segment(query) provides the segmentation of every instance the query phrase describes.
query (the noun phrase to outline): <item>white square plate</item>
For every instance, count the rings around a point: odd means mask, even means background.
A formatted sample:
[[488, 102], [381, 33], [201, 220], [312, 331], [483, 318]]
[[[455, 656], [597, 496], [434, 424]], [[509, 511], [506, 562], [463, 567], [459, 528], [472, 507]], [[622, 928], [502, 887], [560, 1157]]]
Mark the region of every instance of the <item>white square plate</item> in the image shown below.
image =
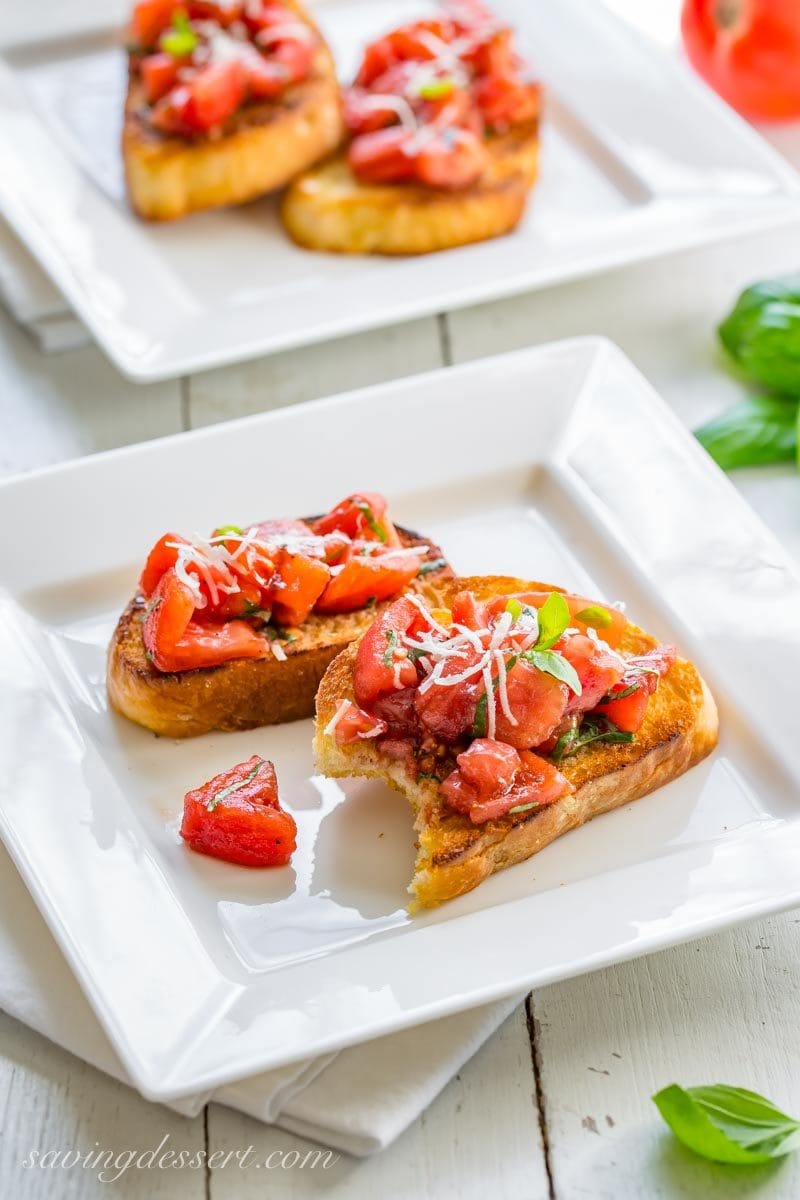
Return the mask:
[[[132, 1076], [144, 1093], [162, 1100], [381, 1034], [660, 947], [800, 900], [796, 681], [800, 674], [800, 577], [751, 511], [618, 349], [590, 338], [560, 343], [95, 457], [0, 484], [3, 595], [0, 616], [0, 833]], [[104, 689], [105, 646], [149, 546], [166, 528], [201, 529], [271, 514], [319, 511], [357, 486], [386, 491], [397, 519], [436, 538], [462, 573], [509, 573], [557, 582], [603, 598], [626, 598], [632, 617], [696, 659], [721, 704], [722, 741], [712, 758], [652, 796], [597, 820], [465, 896], [412, 920], [404, 909], [413, 861], [412, 817], [403, 799], [377, 783], [327, 781], [313, 775], [310, 722], [179, 742], [157, 738], [109, 712]], [[191, 853], [176, 834], [185, 791], [255, 752], [275, 760], [284, 802], [298, 820], [299, 848], [291, 868], [251, 872]]]
[[[798, 179], [789, 166], [682, 66], [590, 0], [497, 0], [496, 8], [511, 20], [548, 93], [541, 173], [527, 216], [518, 231], [508, 238], [417, 259], [352, 258], [308, 252], [293, 245], [280, 227], [275, 198], [223, 212], [201, 214], [173, 225], [152, 226], [135, 219], [125, 201], [119, 146], [126, 67], [117, 29], [105, 26], [0, 51], [0, 209], [121, 370], [136, 380], [153, 380], [515, 293], [625, 262], [791, 220], [796, 214]], [[315, 9], [336, 54], [343, 79], [351, 78], [361, 48], [370, 37], [431, 7], [431, 0], [322, 0]]]

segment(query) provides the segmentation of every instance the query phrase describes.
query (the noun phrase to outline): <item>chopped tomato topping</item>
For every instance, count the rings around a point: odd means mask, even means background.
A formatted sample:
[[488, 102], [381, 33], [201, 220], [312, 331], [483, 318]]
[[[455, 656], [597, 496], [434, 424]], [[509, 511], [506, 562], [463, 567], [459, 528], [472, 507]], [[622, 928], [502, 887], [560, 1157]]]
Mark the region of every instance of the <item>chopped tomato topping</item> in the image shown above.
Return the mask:
[[293, 817], [280, 807], [274, 765], [257, 755], [218, 775], [200, 788], [187, 792], [180, 835], [194, 851], [243, 866], [258, 867], [280, 866], [288, 863], [296, 847], [297, 828]]
[[[612, 606], [571, 593], [560, 593], [569, 606], [571, 623], [576, 627], [585, 631], [589, 627], [595, 628], [600, 638], [613, 648], [618, 647], [629, 622], [624, 614]], [[531, 591], [522, 593], [514, 593], [513, 598], [523, 604], [539, 610], [552, 594], [551, 591]], [[511, 596], [505, 595], [496, 598], [489, 603], [488, 610], [491, 615], [497, 616], [504, 610]]]
[[478, 80], [474, 86], [473, 95], [486, 124], [496, 131], [501, 132], [513, 125], [535, 121], [539, 115], [541, 104], [541, 90], [538, 84], [520, 82], [516, 75], [493, 73]]
[[321, 613], [334, 613], [352, 611], [365, 607], [370, 601], [384, 601], [404, 590], [418, 574], [421, 559], [419, 555], [387, 552], [370, 555], [355, 555], [342, 565], [334, 569], [337, 573], [333, 575], [317, 603], [317, 610]]
[[610, 688], [608, 701], [597, 705], [595, 711], [608, 717], [618, 729], [624, 732], [637, 733], [643, 723], [651, 695], [656, 691], [659, 681], [676, 660], [675, 646], [661, 646], [629, 664], [623, 677]]
[[134, 6], [131, 22], [131, 31], [134, 39], [138, 46], [145, 49], [155, 46], [161, 33], [171, 24], [174, 11], [178, 6], [175, 0], [142, 0]]
[[154, 104], [169, 92], [175, 85], [178, 79], [179, 60], [170, 54], [160, 52], [144, 58], [140, 65], [142, 80], [148, 102]]
[[434, 59], [439, 48], [446, 45], [453, 37], [455, 27], [452, 23], [435, 20], [426, 20], [406, 25], [388, 34], [367, 46], [362, 63], [356, 78], [356, 84], [368, 88], [391, 67], [398, 63], [412, 60], [422, 62]]
[[419, 610], [412, 601], [404, 597], [399, 599], [385, 610], [372, 624], [359, 642], [354, 668], [354, 692], [357, 703], [363, 707], [371, 707], [379, 697], [417, 684], [417, 672], [402, 641], [403, 637], [412, 627], [419, 616]]
[[185, 544], [185, 539], [174, 533], [166, 533], [154, 546], [149, 555], [139, 581], [139, 587], [144, 597], [150, 597], [164, 573], [175, 565], [178, 555], [177, 545]]
[[506, 683], [509, 709], [515, 718], [516, 724], [509, 721], [501, 705], [496, 705], [496, 737], [520, 749], [525, 749], [539, 744], [547, 738], [562, 719], [567, 708], [570, 693], [566, 684], [534, 667], [522, 658], [507, 672]]
[[326, 564], [319, 560], [303, 554], [290, 554], [284, 551], [278, 564], [278, 578], [274, 585], [272, 610], [276, 621], [284, 625], [299, 625], [305, 621], [329, 584], [330, 572]]
[[329, 513], [313, 522], [312, 528], [316, 534], [324, 535], [336, 532], [344, 533], [353, 540], [377, 541], [389, 546], [399, 544], [399, 540], [393, 526], [386, 515], [387, 503], [384, 497], [376, 493], [365, 492], [353, 494], [334, 507]]
[[202, 625], [192, 622], [195, 606], [195, 599], [190, 589], [178, 579], [173, 570], [169, 570], [161, 577], [150, 602], [143, 629], [145, 647], [155, 666], [161, 671], [170, 672], [217, 666], [237, 658], [258, 658], [266, 656], [270, 651], [265, 638], [256, 634], [244, 621], [232, 620], [218, 626]]
[[167, 133], [204, 133], [223, 124], [241, 105], [245, 97], [246, 75], [244, 67], [238, 59], [228, 59], [210, 64], [157, 103], [152, 111], [151, 120], [156, 127]]
[[519, 753], [501, 741], [490, 739], [477, 739], [456, 759], [457, 767], [441, 784], [440, 790], [449, 806], [458, 812], [465, 813], [475, 825], [502, 817], [516, 810], [530, 811], [550, 805], [573, 788], [554, 764], [529, 751]]
[[346, 701], [343, 708], [334, 716], [335, 723], [334, 730], [336, 741], [340, 744], [347, 744], [360, 740], [375, 738], [387, 732], [387, 726], [384, 721]]
[[575, 669], [581, 684], [581, 695], [571, 694], [568, 708], [568, 712], [582, 712], [592, 710], [623, 675], [625, 670], [625, 661], [616, 653], [599, 644], [587, 635], [577, 634], [564, 636], [554, 647]]
[[482, 654], [473, 646], [467, 643], [461, 656], [451, 658], [444, 663], [439, 683], [424, 691], [418, 690], [415, 703], [418, 717], [425, 729], [439, 740], [446, 743], [454, 742], [474, 729], [478, 701], [484, 690], [481, 674], [475, 674], [457, 684], [447, 683], [479, 662]]
[[474, 594], [468, 591], [463, 591], [456, 594], [451, 604], [452, 623], [462, 625], [473, 630], [480, 630], [486, 628], [489, 620], [489, 611], [486, 605], [478, 602]]

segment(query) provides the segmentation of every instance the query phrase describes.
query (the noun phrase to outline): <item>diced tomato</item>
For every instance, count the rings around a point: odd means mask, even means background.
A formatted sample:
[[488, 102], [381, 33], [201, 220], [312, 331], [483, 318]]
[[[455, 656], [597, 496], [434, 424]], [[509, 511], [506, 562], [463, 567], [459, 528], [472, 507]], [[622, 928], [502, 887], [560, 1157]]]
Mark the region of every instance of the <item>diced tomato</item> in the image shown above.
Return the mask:
[[441, 741], [448, 743], [457, 741], [462, 735], [472, 732], [475, 722], [477, 703], [483, 691], [483, 683], [480, 673], [457, 684], [447, 685], [446, 680], [465, 671], [480, 660], [481, 654], [469, 644], [465, 649], [463, 657], [453, 657], [446, 661], [439, 682], [425, 691], [418, 691], [415, 702], [418, 717], [425, 729]]
[[272, 609], [275, 620], [282, 625], [298, 625], [304, 622], [329, 584], [330, 572], [326, 564], [319, 559], [302, 554], [292, 554], [283, 551], [278, 561], [277, 579], [274, 584]]
[[445, 189], [456, 189], [468, 187], [482, 175], [489, 161], [489, 155], [485, 144], [481, 138], [467, 129], [453, 127], [445, 129], [440, 133], [421, 142], [418, 152], [414, 160], [416, 177], [427, 187]]
[[499, 792], [504, 792], [510, 787], [521, 764], [520, 756], [514, 748], [504, 742], [487, 738], [476, 738], [457, 759], [459, 770], [466, 781], [476, 789], [479, 798], [487, 798]]
[[522, 82], [516, 73], [492, 73], [477, 80], [473, 89], [474, 99], [487, 125], [497, 131], [503, 131], [512, 125], [535, 121], [539, 117], [541, 106], [541, 89], [538, 84]]
[[205, 133], [223, 124], [240, 106], [245, 98], [246, 76], [244, 68], [238, 58], [211, 63], [202, 69], [188, 82], [176, 88], [154, 106], [150, 119], [157, 128], [169, 133]]
[[227, 26], [242, 18], [244, 5], [238, 0], [195, 0], [189, 0], [185, 7], [191, 19], [212, 20], [223, 26]]
[[486, 628], [489, 620], [487, 605], [478, 602], [474, 594], [468, 591], [463, 591], [456, 594], [451, 605], [452, 623], [462, 625], [473, 630], [480, 630]]
[[525, 749], [538, 745], [546, 739], [562, 719], [566, 711], [570, 693], [566, 685], [548, 674], [542, 672], [520, 658], [506, 675], [506, 686], [509, 708], [516, 720], [516, 725], [509, 721], [496, 696], [495, 729], [497, 738], [519, 749]]
[[180, 835], [194, 851], [240, 865], [252, 867], [282, 866], [288, 863], [296, 847], [297, 828], [293, 817], [280, 807], [274, 765], [256, 755], [219, 775], [199, 788], [188, 792], [185, 797]]
[[333, 508], [329, 513], [313, 522], [313, 530], [316, 534], [323, 535], [338, 531], [344, 533], [353, 540], [378, 541], [387, 545], [397, 545], [399, 540], [393, 527], [386, 516], [387, 503], [384, 497], [376, 493], [364, 492], [349, 496]]
[[160, 52], [144, 58], [140, 64], [140, 72], [148, 103], [154, 104], [169, 92], [177, 84], [180, 61], [171, 54]]
[[576, 634], [563, 637], [554, 647], [574, 668], [581, 683], [581, 695], [570, 694], [568, 712], [582, 712], [592, 710], [622, 677], [625, 669], [625, 662], [618, 654], [605, 648], [586, 635]]
[[226, 621], [232, 619], [253, 617], [256, 612], [264, 613], [270, 610], [264, 604], [263, 589], [252, 580], [242, 577], [239, 581], [239, 590], [231, 593], [220, 594], [218, 602], [213, 611], [208, 612], [209, 619]]
[[466, 50], [463, 56], [464, 61], [470, 64], [478, 75], [501, 73], [515, 73], [517, 65], [517, 61], [513, 46], [513, 34], [510, 28], [504, 27], [488, 37], [476, 42], [473, 47]]
[[408, 182], [416, 177], [416, 161], [409, 149], [413, 144], [414, 131], [398, 125], [363, 134], [353, 139], [348, 150], [348, 164], [357, 177], [367, 182], [377, 183], [392, 182]]
[[176, 0], [141, 0], [134, 6], [131, 22], [131, 31], [133, 38], [138, 46], [144, 49], [148, 49], [155, 46], [161, 33], [171, 24], [174, 11], [181, 6]]
[[362, 608], [372, 600], [383, 601], [399, 595], [418, 574], [421, 556], [412, 554], [387, 552], [367, 555], [355, 555], [346, 562], [331, 579], [316, 606], [318, 613], [348, 612]]
[[369, 87], [394, 64], [408, 60], [428, 61], [438, 57], [442, 43], [449, 43], [454, 33], [453, 23], [448, 21], [427, 20], [406, 25], [369, 44], [366, 49], [356, 80], [358, 86]]
[[192, 591], [178, 579], [173, 570], [168, 570], [161, 578], [151, 598], [143, 628], [144, 646], [158, 670], [169, 672], [217, 666], [232, 659], [265, 657], [270, 652], [265, 638], [256, 634], [245, 621], [233, 620], [217, 626], [193, 622], [195, 603]]
[[419, 610], [409, 599], [402, 597], [392, 604], [376, 619], [363, 636], [358, 646], [354, 668], [354, 692], [357, 703], [362, 707], [371, 708], [378, 697], [415, 685], [417, 681], [417, 669], [408, 657], [399, 657], [396, 652], [401, 648], [402, 637], [412, 626], [419, 614]]
[[341, 715], [337, 716], [334, 731], [335, 740], [340, 744], [349, 744], [356, 741], [370, 739], [378, 737], [387, 732], [387, 726], [385, 721], [367, 712], [348, 701]]
[[247, 526], [246, 533], [254, 531], [259, 538], [265, 541], [301, 538], [313, 538], [314, 532], [308, 523], [300, 519], [285, 517], [287, 518], [272, 518]]
[[[176, 564], [178, 553], [176, 546], [189, 543], [178, 534], [168, 532], [155, 544], [148, 557], [139, 582], [139, 589], [145, 597], [149, 597], [155, 589], [163, 574]], [[174, 543], [173, 547], [168, 543]]]
[[265, 2], [257, 5], [251, 1], [245, 5], [243, 16], [244, 22], [250, 32], [254, 33], [276, 26], [285, 25], [288, 20], [298, 20], [296, 14], [290, 11], [283, 4], [272, 4]]
[[345, 123], [349, 131], [354, 134], [362, 134], [375, 131], [397, 123], [398, 118], [396, 109], [391, 103], [381, 108], [378, 95], [373, 98], [371, 93], [365, 89], [354, 87], [345, 90], [343, 94], [343, 108]]
[[415, 737], [419, 731], [419, 724], [417, 718], [415, 704], [416, 689], [412, 686], [380, 696], [372, 703], [371, 710], [374, 715], [381, 718], [386, 724], [390, 738], [404, 738]]
[[448, 805], [456, 811], [468, 815], [473, 824], [478, 824], [507, 815], [512, 809], [535, 805], [537, 809], [549, 805], [573, 788], [553, 764], [528, 751], [517, 752], [499, 740], [477, 739], [456, 759], [457, 767], [442, 783], [440, 789]]
[[264, 100], [273, 99], [279, 96], [285, 89], [290, 81], [288, 70], [281, 63], [260, 57], [247, 63], [247, 89], [251, 99]]
[[[630, 669], [607, 693], [613, 698], [606, 703], [597, 705], [595, 711], [608, 717], [617, 728], [625, 732], [636, 733], [643, 723], [651, 695], [656, 691], [659, 680], [675, 662], [676, 656], [675, 646], [662, 646], [635, 660], [638, 665], [648, 669], [638, 674]], [[627, 692], [618, 699], [614, 699], [615, 694]], [[630, 692], [632, 686], [635, 690]]]

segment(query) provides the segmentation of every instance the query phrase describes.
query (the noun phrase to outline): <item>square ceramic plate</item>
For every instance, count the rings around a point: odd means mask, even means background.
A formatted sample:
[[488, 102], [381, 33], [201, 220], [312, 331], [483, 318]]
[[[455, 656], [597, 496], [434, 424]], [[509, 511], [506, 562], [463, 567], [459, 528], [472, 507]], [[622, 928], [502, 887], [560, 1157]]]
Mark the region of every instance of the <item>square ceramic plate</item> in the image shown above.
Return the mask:
[[[166, 1099], [401, 1028], [685, 939], [762, 912], [800, 902], [800, 748], [796, 734], [795, 691], [800, 669], [800, 578], [771, 536], [633, 367], [608, 343], [592, 339], [559, 343], [87, 459], [0, 484], [0, 528], [20, 534], [4, 539], [0, 624], [0, 833], [134, 1080], [150, 1097]], [[404, 909], [413, 862], [412, 817], [403, 799], [378, 783], [326, 781], [313, 773], [310, 722], [179, 742], [157, 738], [109, 712], [104, 689], [105, 646], [149, 547], [165, 528], [206, 530], [221, 522], [321, 510], [357, 486], [385, 491], [396, 519], [437, 539], [461, 573], [505, 573], [557, 582], [589, 595], [626, 599], [632, 617], [696, 660], [719, 700], [723, 733], [718, 752], [682, 779], [563, 838], [533, 859], [499, 874], [472, 893], [414, 919]], [[276, 761], [283, 801], [299, 823], [299, 849], [290, 868], [252, 872], [199, 856], [184, 848], [177, 833], [184, 791], [255, 752]]]
[[[201, 214], [170, 226], [151, 226], [133, 217], [125, 200], [119, 144], [126, 67], [117, 28], [100, 25], [77, 32], [70, 13], [71, 34], [0, 51], [0, 209], [115, 362], [129, 377], [143, 381], [183, 373], [514, 293], [636, 259], [769, 226], [796, 216], [798, 177], [767, 145], [669, 55], [639, 37], [594, 0], [497, 0], [496, 8], [518, 28], [521, 44], [548, 89], [541, 172], [527, 216], [515, 235], [480, 245], [415, 259], [395, 260], [315, 254], [292, 245], [280, 226], [275, 198], [223, 212]], [[334, 49], [343, 79], [351, 79], [361, 48], [373, 35], [435, 7], [430, 0], [321, 0], [314, 9]]]

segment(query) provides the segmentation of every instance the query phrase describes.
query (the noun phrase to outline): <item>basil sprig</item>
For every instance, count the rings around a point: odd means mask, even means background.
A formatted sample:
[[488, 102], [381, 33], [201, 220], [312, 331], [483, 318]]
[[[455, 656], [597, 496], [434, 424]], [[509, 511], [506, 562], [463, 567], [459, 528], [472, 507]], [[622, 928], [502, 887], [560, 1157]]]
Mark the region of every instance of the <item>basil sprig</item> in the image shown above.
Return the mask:
[[567, 731], [559, 737], [550, 756], [557, 763], [572, 755], [584, 746], [596, 741], [603, 741], [607, 743], [632, 743], [635, 739], [635, 735], [618, 729], [610, 719], [602, 715], [597, 714], [585, 718], [581, 724]]
[[369, 528], [382, 543], [386, 543], [388, 539], [387, 533], [376, 517], [372, 508], [367, 501], [359, 498], [355, 502], [355, 506], [363, 515]]
[[672, 1084], [657, 1092], [652, 1098], [662, 1117], [678, 1140], [701, 1157], [720, 1163], [750, 1165], [768, 1162], [800, 1148], [800, 1122], [779, 1110], [771, 1101], [749, 1090], [721, 1084], [687, 1088]]
[[695, 436], [718, 465], [725, 470], [794, 460], [798, 449], [797, 429], [799, 409], [798, 400], [781, 396], [753, 395], [730, 407], [717, 417], [695, 430]]
[[570, 619], [570, 612], [567, 602], [560, 593], [553, 592], [544, 603], [538, 611], [539, 634], [536, 643], [535, 648], [539, 650], [549, 649], [557, 642], [569, 625]]
[[393, 665], [394, 654], [398, 643], [398, 638], [395, 630], [390, 629], [386, 631], [387, 647], [383, 655], [383, 664], [387, 669], [391, 669]]
[[539, 670], [567, 684], [576, 695], [580, 695], [582, 691], [582, 686], [578, 675], [571, 663], [562, 655], [555, 651], [547, 649], [542, 650], [535, 647], [521, 656]]
[[175, 58], [182, 58], [190, 56], [199, 45], [199, 38], [192, 28], [186, 10], [179, 10], [174, 13], [172, 29], [163, 35], [160, 40], [160, 46], [163, 51]]
[[446, 560], [442, 557], [431, 560], [425, 561], [419, 567], [418, 575], [423, 576], [435, 571], [439, 570], [446, 566]]
[[244, 778], [229, 785], [223, 788], [212, 797], [206, 804], [207, 811], [212, 812], [222, 800], [245, 787], [259, 772], [266, 764], [265, 760], [261, 760], [252, 768]]
[[579, 622], [597, 629], [601, 629], [608, 628], [613, 623], [613, 618], [610, 612], [605, 608], [599, 605], [591, 605], [576, 614], [574, 619]]

